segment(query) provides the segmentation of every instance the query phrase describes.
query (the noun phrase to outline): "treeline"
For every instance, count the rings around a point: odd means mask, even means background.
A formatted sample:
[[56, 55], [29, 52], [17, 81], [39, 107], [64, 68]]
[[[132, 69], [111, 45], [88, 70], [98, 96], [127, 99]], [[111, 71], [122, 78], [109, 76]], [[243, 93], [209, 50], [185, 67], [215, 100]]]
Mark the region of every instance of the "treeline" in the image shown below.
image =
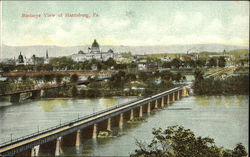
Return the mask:
[[[118, 73], [112, 76], [109, 80], [105, 81], [97, 82], [93, 79], [86, 87], [72, 86], [74, 87], [63, 87], [59, 89], [52, 89], [45, 91], [45, 97], [71, 97], [82, 98], [89, 97], [87, 98], [99, 97], [122, 96], [145, 96], [150, 95], [153, 93], [157, 93], [164, 90], [174, 87], [173, 81], [179, 82], [186, 78], [179, 73], [175, 74], [168, 72], [161, 72], [151, 73], [143, 72], [131, 73], [120, 71]], [[72, 83], [72, 78], [71, 81]]]
[[231, 76], [225, 79], [221, 79], [207, 78], [206, 79], [200, 78], [196, 78], [194, 85], [194, 93], [197, 95], [228, 95], [245, 94], [249, 94], [249, 75], [240, 75], [238, 76]]

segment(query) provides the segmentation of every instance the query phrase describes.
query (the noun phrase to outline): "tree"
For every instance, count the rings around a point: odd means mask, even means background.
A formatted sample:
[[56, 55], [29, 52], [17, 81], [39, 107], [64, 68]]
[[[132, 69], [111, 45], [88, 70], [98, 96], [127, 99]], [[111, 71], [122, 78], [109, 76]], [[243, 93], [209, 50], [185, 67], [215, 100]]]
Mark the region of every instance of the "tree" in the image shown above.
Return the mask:
[[71, 74], [70, 81], [71, 82], [76, 82], [80, 79], [79, 78], [77, 74], [73, 74], [72, 76]]
[[210, 58], [208, 62], [208, 66], [212, 67], [216, 67], [217, 65], [217, 59], [215, 58]]
[[164, 62], [162, 66], [164, 68], [171, 68], [171, 62]]
[[135, 81], [136, 79], [136, 75], [134, 74], [126, 74], [125, 76], [125, 80], [128, 81]]
[[234, 149], [232, 153], [232, 157], [242, 157], [247, 156], [247, 153], [246, 148], [241, 144], [243, 143], [238, 143]]
[[55, 76], [52, 74], [47, 74], [49, 75], [44, 75], [43, 77], [46, 82], [50, 82], [53, 81], [53, 80]]
[[196, 65], [199, 67], [204, 67], [206, 64], [206, 60], [203, 60], [200, 59], [196, 60]]
[[190, 129], [186, 129], [181, 126], [171, 126], [164, 130], [160, 129], [162, 128], [157, 129], [153, 129], [153, 138], [149, 144], [140, 141], [136, 141], [138, 148], [136, 149], [134, 154], [130, 155], [136, 157], [142, 156], [147, 157], [221, 157], [232, 156], [235, 151], [238, 157], [243, 156], [247, 154], [243, 145], [237, 145], [233, 152], [220, 148], [216, 146], [213, 139], [208, 137], [202, 138], [204, 137], [196, 137], [194, 133]]
[[76, 97], [78, 94], [78, 90], [75, 85], [74, 87], [73, 85], [71, 92], [73, 97]]
[[174, 58], [171, 62], [171, 63], [175, 68], [179, 68], [181, 65], [181, 60], [177, 58]]
[[182, 77], [182, 76], [179, 72], [175, 75], [174, 76], [174, 80], [178, 82], [180, 82], [180, 81]]
[[221, 67], [225, 67], [226, 63], [226, 62], [225, 58], [221, 56], [220, 58], [219, 56], [218, 62], [218, 66]]
[[109, 87], [112, 88], [123, 88], [123, 87], [125, 83], [125, 78], [124, 80], [125, 76], [125, 72], [123, 71], [119, 71], [118, 73], [112, 76], [109, 80]]
[[21, 77], [22, 81], [27, 81], [28, 77], [25, 75], [24, 75]]
[[59, 84], [62, 82], [62, 75], [56, 75], [56, 83]]
[[113, 58], [109, 58], [108, 60], [103, 63], [108, 66], [109, 66], [109, 67], [117, 65], [116, 64], [116, 62]]

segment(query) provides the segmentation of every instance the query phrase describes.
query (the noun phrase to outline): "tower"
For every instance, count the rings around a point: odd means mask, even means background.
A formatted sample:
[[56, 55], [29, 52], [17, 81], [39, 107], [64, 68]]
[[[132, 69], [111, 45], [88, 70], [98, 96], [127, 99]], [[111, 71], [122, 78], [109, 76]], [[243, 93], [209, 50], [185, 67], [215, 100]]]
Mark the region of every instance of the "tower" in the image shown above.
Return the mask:
[[46, 59], [48, 59], [48, 50], [46, 50]]
[[48, 50], [46, 50], [46, 56], [44, 62], [44, 64], [49, 64], [49, 61]]
[[18, 57], [18, 62], [19, 64], [23, 64], [24, 63], [24, 59], [22, 54], [21, 53], [20, 51], [20, 55]]

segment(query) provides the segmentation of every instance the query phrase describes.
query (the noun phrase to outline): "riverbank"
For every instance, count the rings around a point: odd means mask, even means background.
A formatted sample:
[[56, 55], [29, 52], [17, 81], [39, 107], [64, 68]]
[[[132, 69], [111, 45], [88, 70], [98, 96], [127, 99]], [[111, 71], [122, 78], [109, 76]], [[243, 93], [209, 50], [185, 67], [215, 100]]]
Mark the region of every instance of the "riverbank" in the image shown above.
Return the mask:
[[240, 95], [249, 95], [249, 75], [241, 75], [237, 76], [231, 76], [224, 79], [208, 78], [204, 78], [200, 76], [197, 76], [193, 87], [195, 96], [196, 95]]

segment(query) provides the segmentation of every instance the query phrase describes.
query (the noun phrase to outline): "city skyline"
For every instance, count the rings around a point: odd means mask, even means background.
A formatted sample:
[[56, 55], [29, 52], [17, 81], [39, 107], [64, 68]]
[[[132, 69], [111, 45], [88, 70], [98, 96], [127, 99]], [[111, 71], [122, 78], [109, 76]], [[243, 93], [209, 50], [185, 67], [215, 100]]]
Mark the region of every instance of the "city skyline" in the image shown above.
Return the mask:
[[[1, 31], [1, 44], [13, 46], [44, 45], [70, 46], [87, 45], [94, 39], [98, 39], [101, 45], [114, 45], [143, 46], [158, 45], [209, 44], [213, 43], [220, 44], [245, 46], [249, 45], [249, 13], [248, 2], [214, 2], [210, 1], [200, 2], [195, 1], [179, 2], [168, 1], [164, 2], [140, 1], [135, 2], [129, 1], [113, 1], [101, 2], [97, 1], [91, 2], [86, 1], [78, 2], [49, 2], [45, 1], [35, 2], [28, 1], [20, 2], [13, 2], [1, 1], [2, 7], [1, 18], [2, 16]], [[56, 17], [45, 17], [49, 14], [54, 14]], [[26, 17], [22, 14], [28, 15], [35, 15], [32, 17]], [[69, 14], [70, 18], [65, 16]], [[40, 15], [40, 17], [33, 17], [36, 16]]]

